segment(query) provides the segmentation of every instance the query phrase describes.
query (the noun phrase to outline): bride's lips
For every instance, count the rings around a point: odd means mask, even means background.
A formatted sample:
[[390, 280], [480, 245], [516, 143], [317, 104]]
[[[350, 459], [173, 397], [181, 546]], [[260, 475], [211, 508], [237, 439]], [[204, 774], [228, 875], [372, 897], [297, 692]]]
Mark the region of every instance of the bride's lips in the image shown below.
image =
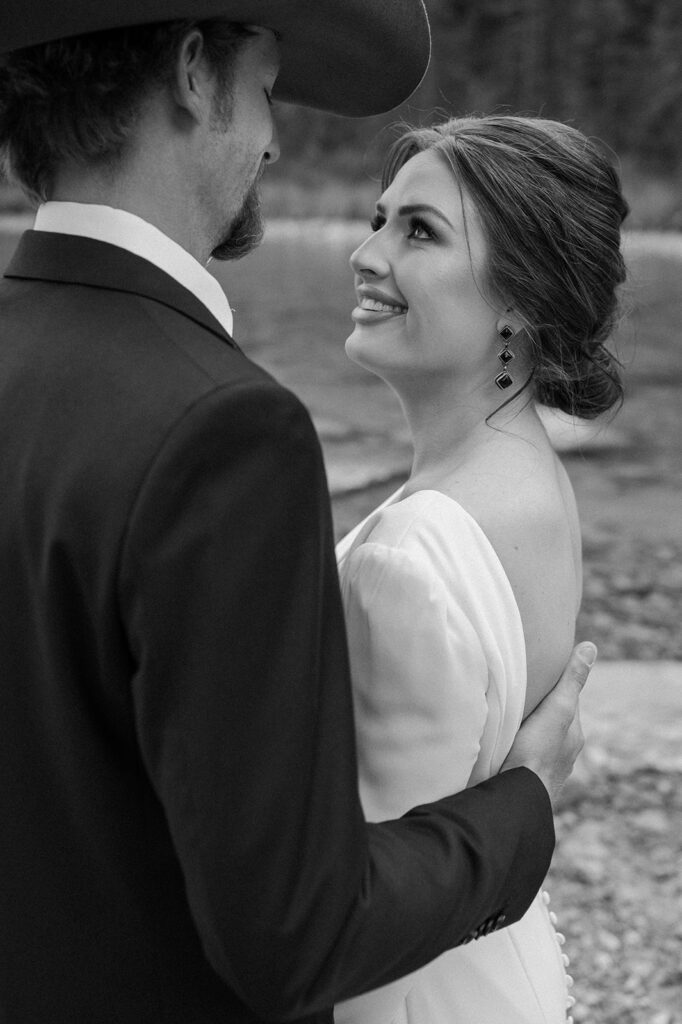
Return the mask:
[[352, 312], [351, 316], [356, 323], [371, 324], [385, 321], [395, 317], [404, 316], [407, 311], [407, 307], [397, 302], [392, 297], [378, 291], [359, 289], [357, 294], [358, 304]]

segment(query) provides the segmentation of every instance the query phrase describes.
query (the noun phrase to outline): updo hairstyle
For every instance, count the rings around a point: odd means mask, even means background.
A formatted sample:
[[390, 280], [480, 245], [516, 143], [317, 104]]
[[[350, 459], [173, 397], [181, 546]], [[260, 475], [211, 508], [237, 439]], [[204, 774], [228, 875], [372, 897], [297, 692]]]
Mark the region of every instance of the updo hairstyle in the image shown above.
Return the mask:
[[433, 150], [442, 154], [477, 209], [488, 250], [484, 289], [491, 299], [503, 302], [523, 319], [530, 350], [534, 396], [540, 403], [579, 417], [594, 418], [622, 401], [621, 363], [604, 346], [617, 317], [617, 286], [625, 280], [626, 272], [620, 246], [620, 227], [628, 211], [617, 174], [599, 147], [580, 132], [564, 124], [538, 118], [507, 116], [458, 117], [431, 128], [409, 130], [392, 145], [383, 169], [382, 191], [386, 189], [406, 162], [421, 151]]

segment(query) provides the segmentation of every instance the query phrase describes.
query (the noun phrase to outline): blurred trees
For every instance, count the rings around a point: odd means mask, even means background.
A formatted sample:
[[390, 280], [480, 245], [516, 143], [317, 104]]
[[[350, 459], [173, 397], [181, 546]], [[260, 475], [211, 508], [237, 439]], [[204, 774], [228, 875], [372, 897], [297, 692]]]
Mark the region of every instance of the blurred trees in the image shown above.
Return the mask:
[[384, 126], [399, 120], [423, 123], [432, 119], [434, 109], [443, 115], [452, 113], [499, 112], [537, 114], [566, 121], [609, 144], [618, 154], [658, 171], [671, 171], [682, 166], [682, 0], [426, 0], [433, 28], [433, 58], [429, 72], [410, 102], [387, 116], [357, 122], [281, 106], [282, 135], [289, 156], [300, 157], [295, 163], [320, 163], [346, 177], [358, 177], [366, 170], [368, 146]]
[[[313, 215], [364, 216], [375, 196], [381, 161], [397, 123], [424, 124], [456, 114], [496, 112], [534, 114], [566, 121], [610, 146], [620, 159], [621, 174], [632, 209], [629, 225], [682, 229], [682, 0], [425, 0], [433, 30], [433, 59], [423, 83], [407, 103], [387, 115], [365, 119], [347, 119], [281, 104], [276, 109], [285, 158], [268, 171], [263, 187], [269, 215]], [[25, 208], [26, 201], [17, 188], [4, 185], [0, 177], [0, 209]], [[376, 40], [377, 61], [381, 62], [381, 39]]]

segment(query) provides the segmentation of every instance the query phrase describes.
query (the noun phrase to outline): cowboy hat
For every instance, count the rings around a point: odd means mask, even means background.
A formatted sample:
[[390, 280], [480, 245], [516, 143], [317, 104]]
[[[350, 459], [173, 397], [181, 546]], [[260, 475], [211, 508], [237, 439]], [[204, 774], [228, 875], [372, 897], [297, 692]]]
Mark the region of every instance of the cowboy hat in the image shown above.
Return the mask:
[[259, 25], [274, 30], [279, 38], [282, 66], [274, 93], [277, 99], [351, 116], [366, 116], [390, 110], [408, 97], [418, 85], [428, 65], [430, 46], [429, 28], [423, 0], [0, 0], [0, 54], [73, 35], [167, 20], [223, 17], [238, 23]]

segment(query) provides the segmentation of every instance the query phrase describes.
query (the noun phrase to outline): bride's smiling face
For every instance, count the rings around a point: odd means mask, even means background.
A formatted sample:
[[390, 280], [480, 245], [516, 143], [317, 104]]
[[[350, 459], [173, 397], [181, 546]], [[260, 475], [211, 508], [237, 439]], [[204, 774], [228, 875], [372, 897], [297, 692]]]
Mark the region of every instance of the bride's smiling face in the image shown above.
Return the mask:
[[357, 305], [352, 314], [356, 326], [345, 345], [349, 357], [395, 385], [408, 380], [414, 385], [423, 377], [456, 377], [474, 386], [487, 384], [494, 376], [500, 341], [495, 328], [501, 311], [482, 293], [485, 279], [486, 244], [475, 206], [458, 183], [450, 167], [438, 153], [429, 150], [410, 158], [378, 201], [372, 234], [356, 249], [350, 260], [355, 276]]

